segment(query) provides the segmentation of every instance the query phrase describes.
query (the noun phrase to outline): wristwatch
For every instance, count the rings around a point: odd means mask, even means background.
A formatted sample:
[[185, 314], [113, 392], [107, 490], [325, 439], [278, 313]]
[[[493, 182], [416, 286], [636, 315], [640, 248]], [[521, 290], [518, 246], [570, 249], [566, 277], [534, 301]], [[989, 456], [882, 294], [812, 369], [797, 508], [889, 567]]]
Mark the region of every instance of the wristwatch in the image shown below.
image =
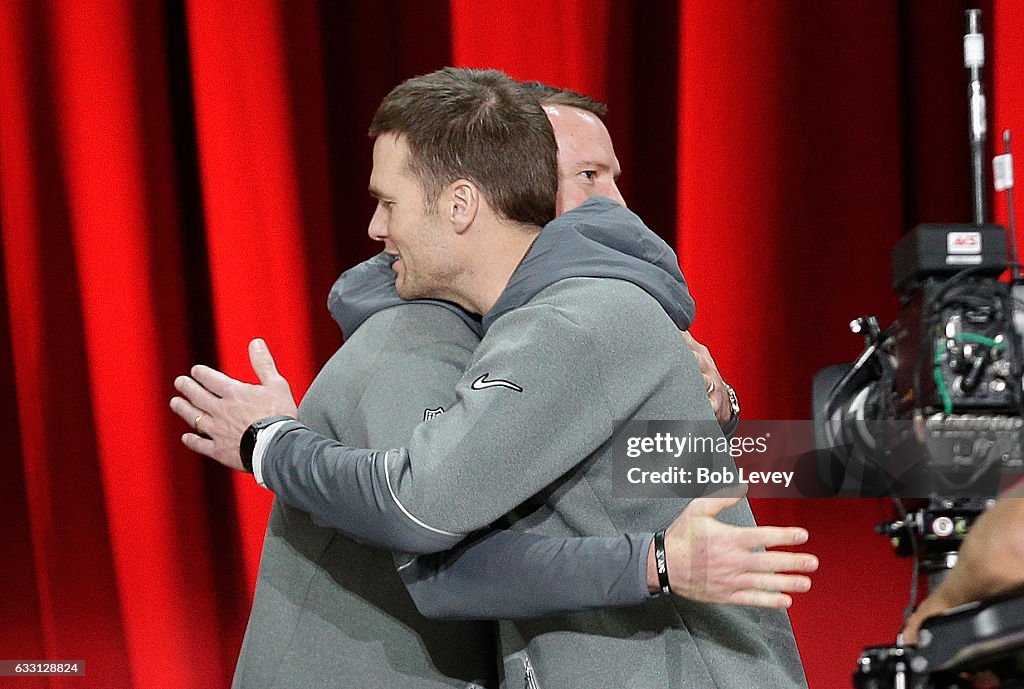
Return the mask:
[[242, 464], [245, 471], [249, 473], [253, 473], [253, 455], [259, 431], [271, 425], [280, 421], [289, 421], [296, 420], [292, 417], [283, 415], [278, 415], [260, 419], [254, 422], [244, 431], [240, 441], [239, 452]]
[[725, 382], [725, 386], [730, 404], [731, 414], [734, 419], [740, 415], [740, 407], [736, 393], [733, 387]]
[[737, 396], [733, 387], [725, 383], [726, 390], [730, 405], [731, 415], [728, 421], [721, 424], [722, 430], [725, 436], [731, 438], [735, 432], [739, 422], [740, 407]]

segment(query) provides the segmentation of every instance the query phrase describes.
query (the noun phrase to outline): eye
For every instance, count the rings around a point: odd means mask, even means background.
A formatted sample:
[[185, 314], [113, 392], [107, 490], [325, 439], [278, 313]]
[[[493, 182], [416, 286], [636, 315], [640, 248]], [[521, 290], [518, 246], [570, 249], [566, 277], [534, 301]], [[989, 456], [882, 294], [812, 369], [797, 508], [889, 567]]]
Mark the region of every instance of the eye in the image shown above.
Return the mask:
[[595, 170], [583, 170], [578, 173], [578, 176], [589, 182], [595, 181], [598, 177], [598, 172]]
[[386, 210], [390, 211], [395, 204], [393, 201], [384, 200], [382, 199], [378, 199], [378, 206]]

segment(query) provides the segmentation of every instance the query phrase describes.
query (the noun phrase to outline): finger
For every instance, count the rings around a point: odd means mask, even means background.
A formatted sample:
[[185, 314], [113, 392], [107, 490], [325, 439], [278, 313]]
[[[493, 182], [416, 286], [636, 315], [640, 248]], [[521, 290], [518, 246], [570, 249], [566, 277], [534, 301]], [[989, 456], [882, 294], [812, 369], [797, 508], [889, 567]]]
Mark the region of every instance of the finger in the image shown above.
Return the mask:
[[209, 457], [214, 458], [215, 442], [211, 439], [200, 436], [194, 433], [184, 433], [181, 438], [182, 442], [189, 450]]
[[207, 414], [204, 410], [198, 408], [185, 399], [177, 396], [171, 399], [170, 404], [171, 410], [183, 420], [190, 428], [194, 428], [194, 424], [195, 420], [198, 416]]
[[815, 572], [819, 565], [818, 558], [813, 555], [805, 553], [793, 553], [782, 551], [767, 551], [765, 552], [751, 553], [746, 563], [746, 569], [755, 572]]
[[709, 398], [715, 418], [721, 423], [725, 423], [731, 418], [732, 414], [731, 406], [729, 405], [727, 394], [724, 390], [724, 382], [709, 393]]
[[690, 332], [685, 330], [680, 332], [683, 339], [695, 356], [701, 362], [701, 369], [704, 370], [705, 366], [703, 362], [704, 359], [710, 358], [709, 350], [705, 345], [694, 338]]
[[728, 405], [728, 396], [726, 383], [719, 377], [717, 377], [714, 388], [710, 396], [712, 400], [713, 405], [717, 407]]
[[916, 645], [918, 641], [918, 635], [922, 618], [916, 613], [907, 620], [907, 623], [901, 634], [900, 643], [910, 645]]
[[934, 593], [921, 602], [921, 603], [907, 621], [907, 625], [903, 631], [905, 641], [912, 644], [917, 643], [917, 637], [924, 621], [931, 617], [939, 614], [945, 611], [949, 607], [940, 602], [940, 596]]
[[220, 398], [214, 395], [208, 390], [193, 379], [187, 376], [178, 376], [174, 382], [174, 387], [194, 406], [200, 411], [210, 411], [214, 410]]
[[200, 384], [209, 391], [220, 397], [224, 397], [230, 392], [233, 387], [244, 384], [242, 382], [228, 376], [220, 371], [204, 365], [194, 365], [191, 370], [191, 376]]
[[747, 573], [735, 578], [735, 585], [744, 590], [758, 590], [768, 592], [791, 592], [802, 593], [811, 589], [811, 579], [806, 576], [800, 575], [765, 573]]
[[713, 394], [717, 386], [717, 384], [713, 378], [706, 373], [702, 373], [704, 383], [709, 399], [713, 399]]
[[742, 528], [737, 538], [738, 544], [748, 549], [761, 547], [765, 548], [803, 544], [808, 540], [809, 535], [805, 528], [797, 527], [778, 527], [764, 526], [756, 527]]
[[249, 344], [248, 350], [251, 366], [262, 384], [266, 385], [272, 380], [278, 379], [282, 377], [276, 368], [276, 364], [264, 340], [260, 338], [255, 338]]
[[792, 598], [784, 593], [779, 593], [757, 590], [745, 589], [734, 592], [730, 595], [728, 600], [731, 604], [770, 608], [789, 608], [792, 604]]

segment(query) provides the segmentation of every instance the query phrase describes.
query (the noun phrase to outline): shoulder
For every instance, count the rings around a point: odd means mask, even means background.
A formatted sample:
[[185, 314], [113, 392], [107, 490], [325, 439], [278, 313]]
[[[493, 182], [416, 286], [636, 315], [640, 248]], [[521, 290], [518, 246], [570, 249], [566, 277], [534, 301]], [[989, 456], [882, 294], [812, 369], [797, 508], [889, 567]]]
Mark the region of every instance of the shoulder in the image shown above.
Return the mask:
[[598, 359], [604, 359], [612, 352], [622, 352], [642, 344], [642, 349], [661, 348], [667, 353], [681, 350], [682, 341], [675, 326], [655, 299], [638, 286], [627, 281], [607, 278], [569, 278], [547, 287], [526, 304], [502, 316], [493, 323], [477, 352], [499, 351], [519, 345], [538, 351], [538, 357], [548, 350], [555, 356], [579, 356], [583, 350], [593, 351]]
[[459, 316], [447, 308], [436, 304], [408, 302], [376, 312], [363, 322], [321, 369], [306, 395], [313, 401], [338, 395], [359, 400], [378, 389], [384, 394], [394, 394], [395, 388], [401, 389], [402, 381], [415, 381], [424, 386], [436, 378], [442, 386], [450, 386], [456, 378], [451, 371], [461, 372], [479, 343], [479, 338]]
[[559, 281], [542, 291], [525, 307], [558, 314], [582, 327], [604, 331], [626, 326], [633, 323], [642, 323], [647, 327], [675, 332], [675, 327], [656, 299], [642, 288], [632, 282], [620, 279], [579, 277]]
[[454, 312], [452, 308], [429, 302], [404, 302], [374, 313], [348, 339], [346, 344], [367, 346], [376, 350], [417, 350], [426, 345], [447, 345], [474, 349], [480, 338], [470, 327], [464, 318]]

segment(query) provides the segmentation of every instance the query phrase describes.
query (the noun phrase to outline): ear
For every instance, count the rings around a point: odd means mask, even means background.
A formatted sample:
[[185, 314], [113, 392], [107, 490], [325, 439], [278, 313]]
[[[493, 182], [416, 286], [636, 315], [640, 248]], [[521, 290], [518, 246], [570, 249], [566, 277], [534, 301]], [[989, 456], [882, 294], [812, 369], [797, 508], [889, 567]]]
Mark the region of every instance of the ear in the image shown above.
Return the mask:
[[480, 207], [481, 198], [479, 189], [475, 183], [466, 179], [459, 179], [452, 183], [448, 189], [450, 202], [449, 207], [449, 220], [453, 225], [457, 234], [462, 234], [472, 225], [475, 220]]

